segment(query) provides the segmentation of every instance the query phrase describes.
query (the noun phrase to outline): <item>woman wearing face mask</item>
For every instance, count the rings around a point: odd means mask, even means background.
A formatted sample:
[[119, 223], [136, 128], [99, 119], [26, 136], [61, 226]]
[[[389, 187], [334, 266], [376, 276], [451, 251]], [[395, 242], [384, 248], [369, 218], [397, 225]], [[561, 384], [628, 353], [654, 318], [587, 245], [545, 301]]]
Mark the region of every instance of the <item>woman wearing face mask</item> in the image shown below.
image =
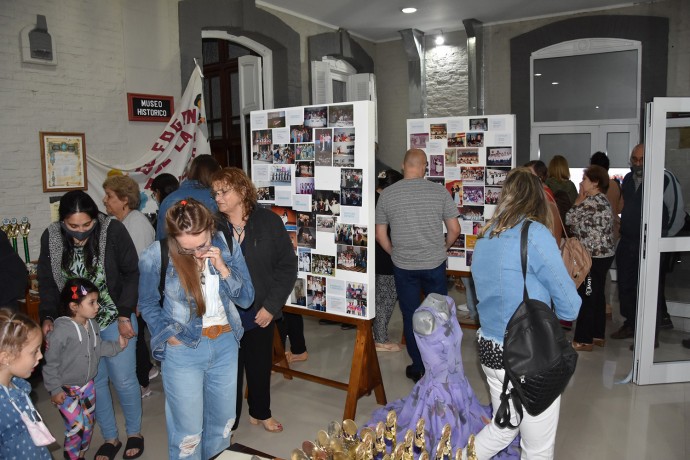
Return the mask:
[[101, 329], [101, 337], [105, 340], [117, 340], [120, 335], [130, 340], [121, 354], [100, 360], [95, 386], [99, 403], [96, 410], [96, 421], [100, 428], [105, 442], [96, 453], [96, 460], [112, 459], [122, 447], [117, 428], [109, 385], [111, 381], [124, 414], [127, 437], [124, 459], [138, 458], [143, 452], [144, 444], [141, 429], [141, 396], [138, 382], [135, 376], [136, 322], [134, 311], [137, 304], [139, 275], [136, 249], [128, 232], [122, 223], [99, 212], [94, 200], [83, 191], [70, 191], [62, 197], [59, 207], [59, 222], [51, 223], [41, 237], [41, 247], [38, 268], [40, 303], [39, 309], [44, 335], [53, 328], [53, 320], [58, 314], [60, 292], [68, 279], [79, 277], [88, 279], [99, 288], [99, 311], [96, 319]]

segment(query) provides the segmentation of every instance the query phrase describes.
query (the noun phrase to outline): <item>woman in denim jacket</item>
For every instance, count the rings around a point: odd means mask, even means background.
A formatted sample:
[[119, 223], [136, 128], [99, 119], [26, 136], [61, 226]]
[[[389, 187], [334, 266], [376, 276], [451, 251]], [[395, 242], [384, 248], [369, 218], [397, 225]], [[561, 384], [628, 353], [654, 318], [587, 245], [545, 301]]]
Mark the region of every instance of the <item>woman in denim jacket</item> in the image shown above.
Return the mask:
[[152, 354], [162, 363], [163, 382], [166, 398], [166, 420], [168, 435], [169, 458], [206, 459], [213, 457], [229, 447], [231, 430], [235, 417], [238, 349], [243, 330], [236, 307], [247, 308], [253, 303], [254, 289], [241, 251], [234, 241], [227, 242], [222, 233], [216, 232], [216, 222], [210, 211], [201, 203], [191, 198], [177, 202], [166, 212], [166, 222], [169, 263], [166, 270], [162, 309], [159, 289], [161, 270], [161, 246], [157, 241], [142, 253], [139, 264], [140, 274], [139, 308], [150, 329]]
[[[573, 320], [577, 317], [581, 301], [574, 284], [566, 270], [559, 250], [550, 229], [553, 224], [541, 183], [527, 168], [518, 168], [509, 173], [502, 189], [501, 196], [494, 215], [481, 232], [475, 248], [472, 270], [478, 301], [477, 307], [481, 324], [478, 334], [480, 359], [489, 387], [494, 412], [499, 406], [504, 376], [502, 356], [504, 336], [508, 322], [522, 301], [523, 287], [520, 244], [522, 225], [527, 218], [533, 222], [529, 228], [526, 284], [529, 297], [555, 306], [555, 312], [560, 319]], [[533, 418], [527, 412], [517, 429], [502, 429], [490, 422], [476, 437], [475, 446], [477, 458], [488, 459], [511, 443], [519, 431], [523, 459], [553, 458], [560, 403], [560, 396], [545, 412]], [[518, 420], [514, 419], [510, 422], [516, 424]]]

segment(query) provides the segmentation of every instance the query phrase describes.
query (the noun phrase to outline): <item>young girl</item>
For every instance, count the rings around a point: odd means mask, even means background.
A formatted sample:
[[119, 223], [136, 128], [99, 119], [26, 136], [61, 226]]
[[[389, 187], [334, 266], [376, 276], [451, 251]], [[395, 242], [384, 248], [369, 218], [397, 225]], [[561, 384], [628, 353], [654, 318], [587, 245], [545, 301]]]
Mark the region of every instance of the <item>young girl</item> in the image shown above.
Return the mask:
[[77, 278], [67, 281], [60, 295], [63, 316], [55, 319], [53, 331], [46, 336], [49, 344], [46, 351], [46, 363], [43, 369], [44, 385], [51, 395], [51, 402], [58, 407], [65, 423], [64, 458], [69, 459], [83, 459], [86, 451], [89, 447], [93, 430], [95, 411], [95, 403], [94, 378], [97, 372], [100, 356], [114, 356], [127, 346], [128, 340], [119, 335], [119, 342], [100, 341], [100, 327], [94, 319], [98, 311], [98, 288], [87, 279]]
[[22, 418], [22, 412], [33, 422], [41, 420], [29, 398], [31, 386], [25, 379], [29, 377], [43, 355], [40, 350], [43, 338], [41, 330], [35, 322], [21, 313], [15, 313], [7, 309], [0, 309], [0, 387], [0, 455], [2, 459], [18, 458], [27, 459], [53, 459], [44, 443], [38, 442], [43, 446], [37, 446]]

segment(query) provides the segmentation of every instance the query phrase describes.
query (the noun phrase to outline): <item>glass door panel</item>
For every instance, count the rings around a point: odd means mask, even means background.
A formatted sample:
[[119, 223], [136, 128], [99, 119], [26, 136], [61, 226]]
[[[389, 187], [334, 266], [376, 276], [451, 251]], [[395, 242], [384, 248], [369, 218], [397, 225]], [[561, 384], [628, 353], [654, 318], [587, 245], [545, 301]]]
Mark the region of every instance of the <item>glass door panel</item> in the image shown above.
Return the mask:
[[690, 114], [690, 98], [656, 98], [647, 108], [647, 123], [644, 171], [642, 218], [642, 242], [640, 262], [633, 381], [639, 384], [668, 383], [690, 381], [690, 349], [683, 347], [683, 341], [690, 338], [688, 314], [690, 310], [690, 291], [687, 280], [690, 273], [690, 237], [684, 226], [685, 217], [684, 194], [690, 192], [690, 176], [685, 165], [690, 158], [690, 144], [686, 133], [690, 124], [690, 118], [683, 119], [682, 114]]
[[590, 133], [561, 133], [557, 134], [543, 134], [539, 136], [539, 159], [548, 165], [553, 156], [557, 155], [561, 155], [567, 159], [569, 167], [586, 167], [589, 162], [589, 158], [591, 154], [592, 138]]

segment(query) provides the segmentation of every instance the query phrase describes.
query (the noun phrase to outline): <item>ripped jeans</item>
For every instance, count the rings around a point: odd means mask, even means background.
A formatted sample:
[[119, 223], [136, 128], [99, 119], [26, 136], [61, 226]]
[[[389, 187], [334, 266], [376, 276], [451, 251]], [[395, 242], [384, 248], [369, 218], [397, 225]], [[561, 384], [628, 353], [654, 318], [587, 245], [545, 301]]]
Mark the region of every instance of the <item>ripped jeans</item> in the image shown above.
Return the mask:
[[213, 340], [203, 336], [197, 348], [190, 348], [183, 345], [172, 346], [167, 345], [162, 366], [163, 385], [166, 397], [166, 418], [168, 438], [169, 459], [205, 460], [218, 454], [229, 447], [231, 430], [235, 419], [237, 375], [238, 343], [232, 333], [224, 333]]

